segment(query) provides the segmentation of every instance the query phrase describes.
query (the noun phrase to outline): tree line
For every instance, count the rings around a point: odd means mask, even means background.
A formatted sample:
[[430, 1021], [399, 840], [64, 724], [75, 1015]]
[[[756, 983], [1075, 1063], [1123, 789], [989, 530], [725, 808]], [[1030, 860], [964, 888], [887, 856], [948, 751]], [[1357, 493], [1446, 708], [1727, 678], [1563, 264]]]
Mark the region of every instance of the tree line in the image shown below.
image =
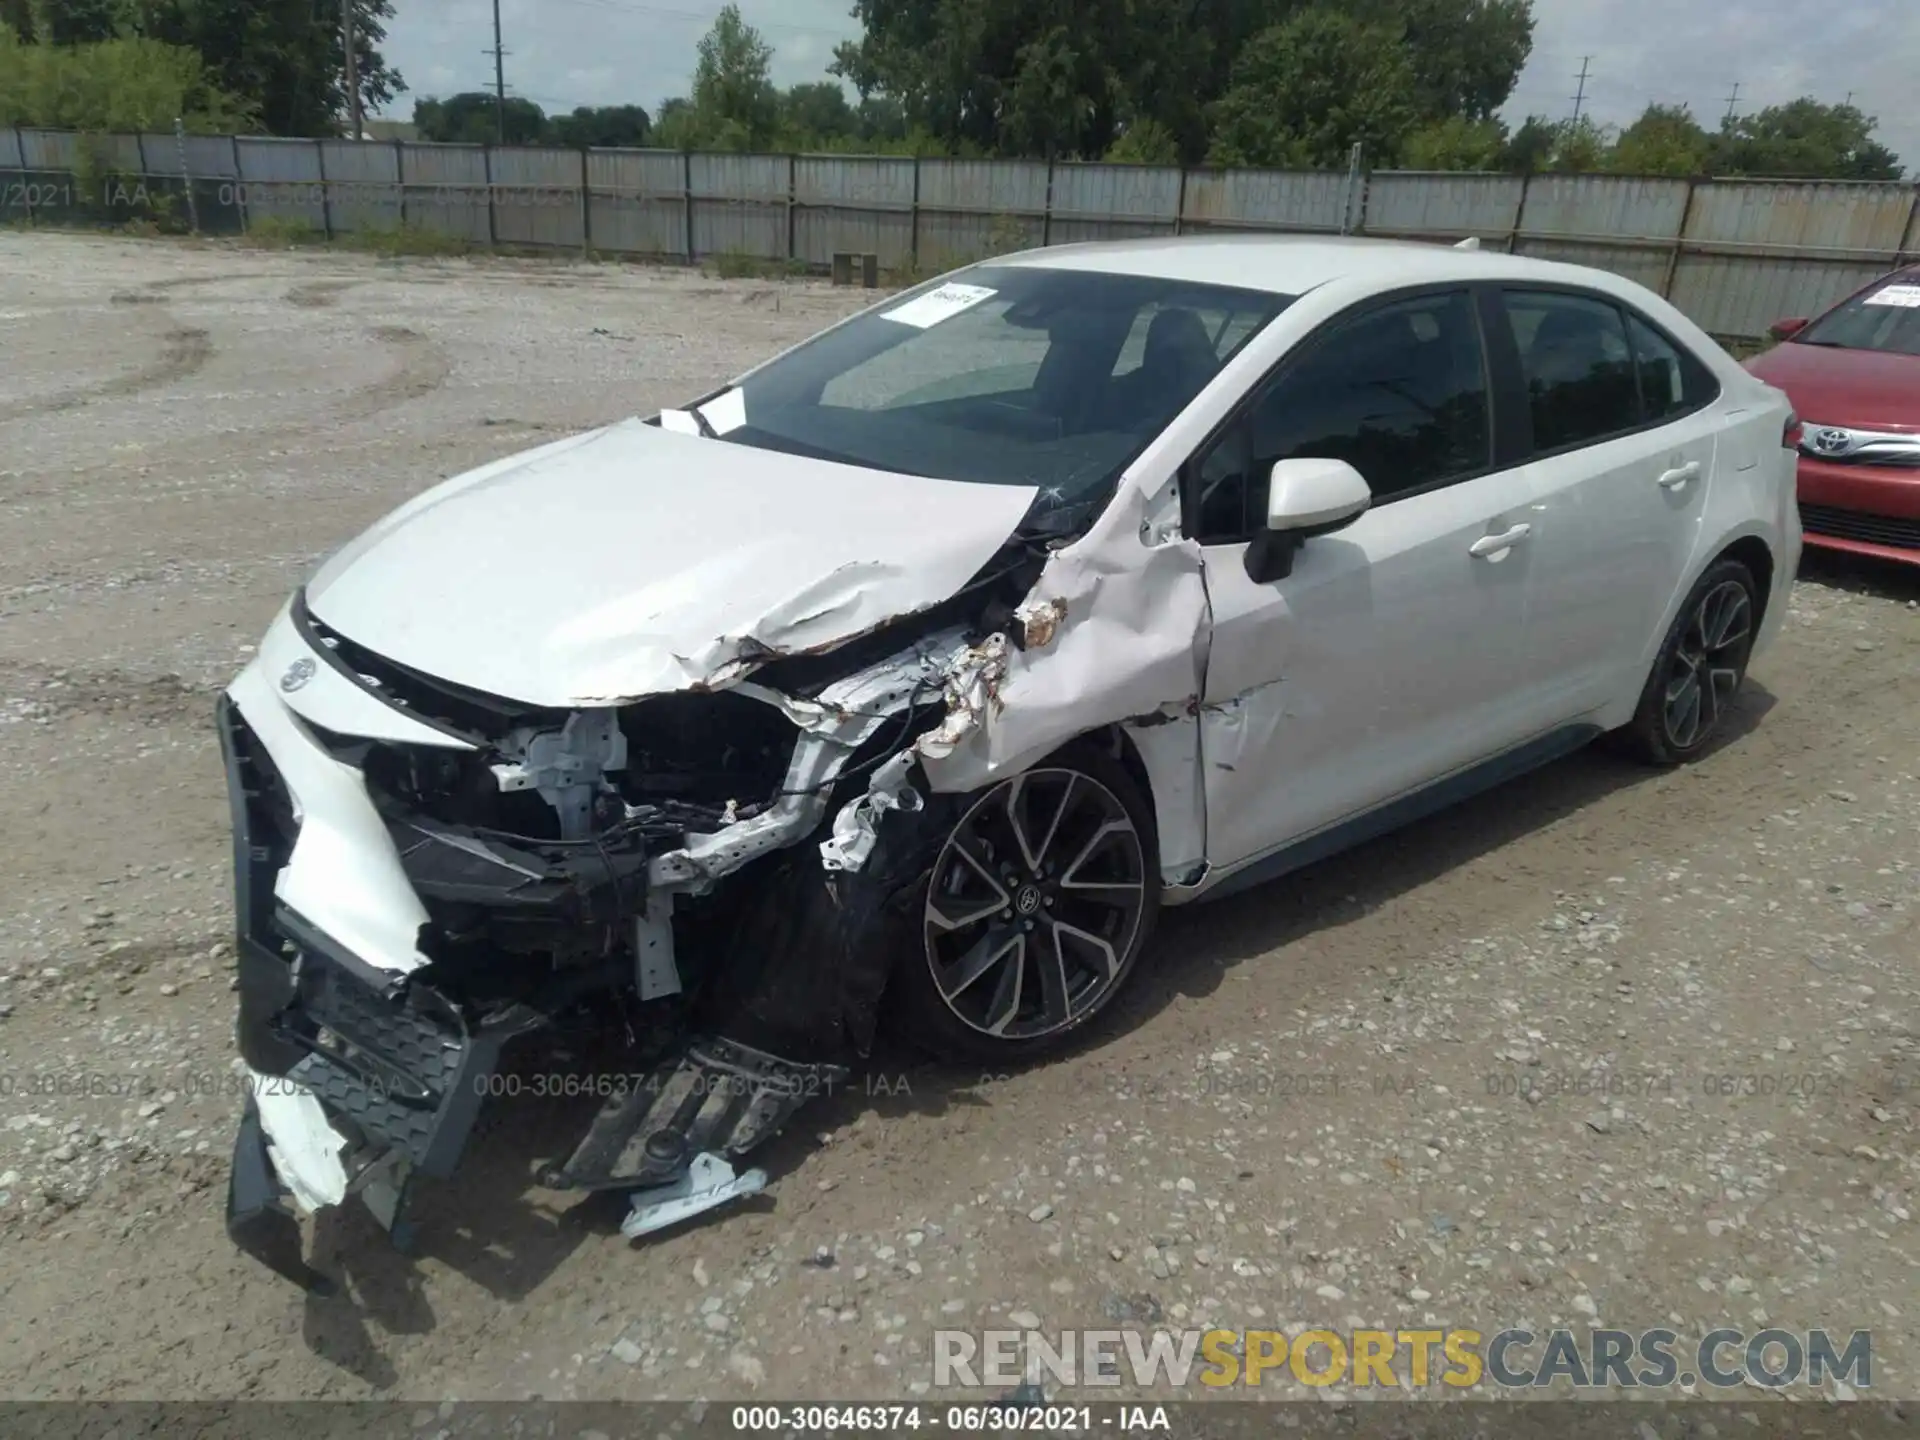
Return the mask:
[[[1804, 97], [1704, 126], [1683, 106], [1653, 104], [1624, 128], [1534, 115], [1512, 126], [1500, 116], [1533, 49], [1533, 0], [852, 0], [861, 35], [837, 48], [826, 78], [781, 89], [771, 81], [772, 48], [730, 3], [700, 42], [688, 90], [650, 112], [638, 104], [581, 108], [552, 116], [528, 99], [471, 92], [416, 101], [413, 120], [425, 140], [535, 144], [1027, 157], [1196, 165], [1320, 168], [1344, 166], [1356, 144], [1370, 168], [1900, 179], [1903, 167], [1859, 107]], [[371, 113], [406, 90], [380, 53], [393, 0], [0, 0], [0, 123], [103, 129], [163, 129], [177, 113], [193, 128], [298, 135], [341, 134], [347, 105], [341, 4], [352, 4], [361, 105]]]
[[405, 91], [404, 81], [380, 53], [393, 12], [391, 0], [0, 0], [0, 123], [104, 131], [169, 130], [177, 116], [194, 131], [308, 135], [340, 134], [347, 108], [344, 2], [353, 4], [356, 69], [362, 107], [370, 113]]

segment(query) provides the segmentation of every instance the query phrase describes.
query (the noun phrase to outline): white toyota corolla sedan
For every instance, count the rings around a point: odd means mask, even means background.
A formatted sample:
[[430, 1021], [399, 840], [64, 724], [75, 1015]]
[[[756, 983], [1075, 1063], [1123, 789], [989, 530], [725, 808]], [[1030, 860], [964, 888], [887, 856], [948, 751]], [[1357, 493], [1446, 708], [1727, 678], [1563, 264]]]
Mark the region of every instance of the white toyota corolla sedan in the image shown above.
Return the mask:
[[[481, 1103], [522, 1094], [592, 1094], [604, 1103], [544, 1168], [550, 1186], [637, 1190], [628, 1233], [651, 1230], [762, 1183], [730, 1163], [843, 1078], [881, 1025], [948, 1057], [1003, 1066], [1055, 1051], [1104, 1011], [1144, 963], [1156, 910], [1273, 877], [1607, 735], [1658, 765], [1688, 760], [1714, 743], [1752, 657], [1781, 627], [1800, 546], [1790, 406], [1651, 291], [1600, 271], [1463, 248], [1299, 237], [1211, 236], [1058, 247], [995, 259], [878, 303], [684, 408], [618, 423], [494, 463], [427, 491], [330, 557], [290, 601], [219, 707], [236, 836], [241, 1051], [253, 1075], [228, 1204], [236, 1236], [357, 1193], [397, 1228], [413, 1177], [450, 1175]], [[535, 1037], [563, 1023], [599, 1028], [608, 1060], [564, 1073]], [[501, 1066], [503, 1042], [520, 1035], [534, 1060]]]

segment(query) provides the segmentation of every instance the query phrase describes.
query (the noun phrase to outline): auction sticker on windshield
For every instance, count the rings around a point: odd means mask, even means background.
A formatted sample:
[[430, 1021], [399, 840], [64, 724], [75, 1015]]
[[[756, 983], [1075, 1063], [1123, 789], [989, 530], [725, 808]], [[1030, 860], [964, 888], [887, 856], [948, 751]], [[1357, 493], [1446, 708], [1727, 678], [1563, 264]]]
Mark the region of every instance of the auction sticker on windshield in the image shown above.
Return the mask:
[[1882, 306], [1895, 306], [1905, 308], [1920, 308], [1920, 284], [1912, 283], [1887, 285], [1874, 294], [1864, 298], [1864, 304]]
[[929, 328], [983, 301], [997, 292], [991, 288], [959, 283], [949, 283], [882, 314], [882, 318], [919, 328]]

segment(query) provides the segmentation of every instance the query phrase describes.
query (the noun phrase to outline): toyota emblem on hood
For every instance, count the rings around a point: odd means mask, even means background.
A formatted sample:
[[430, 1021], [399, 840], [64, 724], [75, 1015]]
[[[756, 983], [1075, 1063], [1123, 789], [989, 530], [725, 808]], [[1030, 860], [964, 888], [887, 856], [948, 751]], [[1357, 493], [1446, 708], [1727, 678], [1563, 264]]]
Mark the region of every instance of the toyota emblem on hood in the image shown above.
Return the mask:
[[1839, 428], [1827, 427], [1815, 430], [1810, 437], [1812, 448], [1825, 455], [1838, 455], [1844, 453], [1852, 447], [1853, 437], [1850, 431]]
[[283, 674], [279, 683], [281, 690], [289, 693], [298, 690], [308, 683], [317, 670], [316, 662], [312, 659], [303, 657], [293, 662]]

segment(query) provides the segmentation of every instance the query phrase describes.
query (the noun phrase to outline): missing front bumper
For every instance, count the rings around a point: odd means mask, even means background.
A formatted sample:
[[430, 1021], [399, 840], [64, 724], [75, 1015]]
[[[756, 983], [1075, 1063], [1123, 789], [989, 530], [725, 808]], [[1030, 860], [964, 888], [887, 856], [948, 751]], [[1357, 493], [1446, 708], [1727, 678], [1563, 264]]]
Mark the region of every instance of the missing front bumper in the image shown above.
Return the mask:
[[[512, 1092], [495, 1082], [505, 1043], [589, 1001], [615, 1021], [648, 992], [636, 979], [637, 956], [617, 946], [538, 956], [460, 938], [451, 945], [419, 903], [470, 904], [475, 876], [428, 825], [401, 833], [375, 813], [354, 770], [300, 733], [256, 680], [220, 702], [218, 720], [233, 809], [239, 1050], [260, 1089], [237, 1133], [227, 1216], [237, 1239], [282, 1273], [294, 1273], [287, 1234], [296, 1217], [358, 1195], [404, 1249], [408, 1194], [414, 1178], [454, 1175], [486, 1098]], [[845, 911], [788, 861], [762, 878], [755, 925], [727, 914], [715, 983], [726, 1004], [704, 1017], [711, 1034], [685, 1039], [641, 1081], [607, 1101], [570, 1157], [543, 1177], [557, 1188], [635, 1190], [641, 1233], [753, 1191], [753, 1172], [734, 1176], [728, 1163], [782, 1129], [798, 1109], [845, 1079], [844, 1049], [863, 1051], [883, 973], [843, 975]], [[600, 917], [573, 915], [546, 890], [570, 891], [565, 876], [541, 875], [509, 896], [520, 910], [539, 910], [594, 930]], [[630, 922], [650, 888], [643, 873], [617, 897]], [[649, 1043], [640, 1070], [664, 1052]], [[399, 909], [419, 922], [403, 933]], [[244, 1243], [257, 1230], [272, 1243]]]

